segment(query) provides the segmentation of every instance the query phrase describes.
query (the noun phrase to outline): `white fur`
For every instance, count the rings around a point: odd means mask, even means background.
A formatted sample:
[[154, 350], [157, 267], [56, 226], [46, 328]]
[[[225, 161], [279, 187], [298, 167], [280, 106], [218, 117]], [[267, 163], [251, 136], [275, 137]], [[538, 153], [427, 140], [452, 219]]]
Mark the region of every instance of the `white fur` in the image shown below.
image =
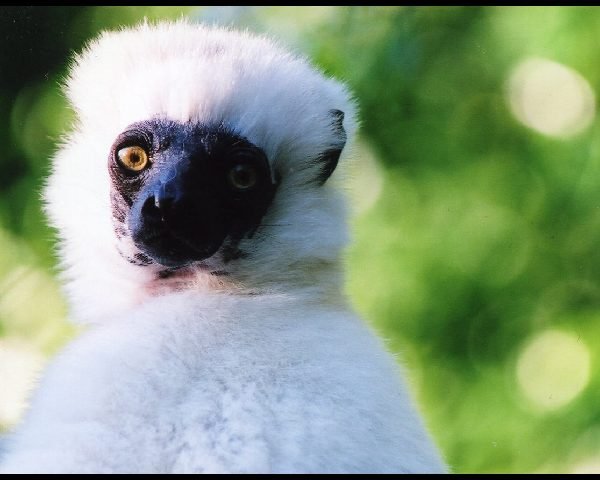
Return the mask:
[[[46, 191], [49, 215], [60, 233], [64, 277], [74, 319], [93, 324], [52, 363], [35, 395], [27, 418], [11, 439], [0, 472], [438, 472], [445, 469], [408, 398], [394, 359], [348, 307], [341, 291], [340, 251], [347, 241], [344, 201], [335, 184], [344, 182], [340, 175], [348, 147], [333, 177], [322, 186], [309, 182], [319, 167], [314, 160], [336, 142], [329, 112], [334, 108], [345, 112], [344, 127], [350, 140], [356, 128], [354, 105], [342, 85], [324, 77], [305, 61], [286, 52], [269, 40], [245, 33], [178, 22], [105, 33], [76, 59], [66, 89], [79, 121], [56, 158]], [[273, 204], [254, 237], [241, 242], [249, 257], [216, 267], [228, 269], [228, 277], [215, 277], [199, 267], [184, 278], [160, 281], [155, 268], [130, 265], [117, 251], [135, 252], [132, 242], [116, 240], [110, 216], [108, 154], [116, 136], [132, 123], [158, 116], [184, 122], [224, 123], [263, 149], [282, 179]]]

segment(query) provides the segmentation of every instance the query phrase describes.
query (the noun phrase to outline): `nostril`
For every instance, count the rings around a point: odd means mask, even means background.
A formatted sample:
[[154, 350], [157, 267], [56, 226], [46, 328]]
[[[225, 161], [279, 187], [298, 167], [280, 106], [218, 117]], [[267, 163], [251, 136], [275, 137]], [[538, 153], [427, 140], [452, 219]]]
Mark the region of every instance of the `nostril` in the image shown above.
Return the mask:
[[156, 204], [154, 195], [150, 195], [143, 203], [141, 211], [143, 216], [148, 216], [153, 214], [158, 211]]
[[170, 196], [164, 196], [156, 193], [148, 196], [143, 205], [141, 210], [142, 216], [146, 219], [165, 221], [165, 220], [169, 215], [172, 210], [173, 204], [175, 199]]

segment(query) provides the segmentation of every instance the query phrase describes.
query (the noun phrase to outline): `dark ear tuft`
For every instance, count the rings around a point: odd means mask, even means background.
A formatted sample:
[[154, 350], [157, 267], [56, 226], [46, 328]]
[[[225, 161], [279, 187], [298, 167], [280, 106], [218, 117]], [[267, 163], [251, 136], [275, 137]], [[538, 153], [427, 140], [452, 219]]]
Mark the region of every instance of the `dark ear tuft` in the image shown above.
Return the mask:
[[336, 143], [333, 147], [328, 149], [319, 156], [317, 161], [321, 166], [321, 171], [317, 178], [318, 185], [323, 185], [333, 172], [337, 166], [339, 158], [346, 142], [347, 136], [343, 127], [344, 113], [345, 112], [335, 109], [329, 111], [332, 121], [332, 129], [336, 136]]

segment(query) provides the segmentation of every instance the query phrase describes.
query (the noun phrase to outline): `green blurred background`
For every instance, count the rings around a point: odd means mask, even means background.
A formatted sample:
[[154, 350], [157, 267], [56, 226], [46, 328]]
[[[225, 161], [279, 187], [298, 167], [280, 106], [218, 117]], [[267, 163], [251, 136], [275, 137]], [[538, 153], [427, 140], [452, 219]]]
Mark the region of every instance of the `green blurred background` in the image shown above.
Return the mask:
[[354, 242], [348, 252], [348, 290], [355, 305], [407, 364], [411, 386], [436, 440], [454, 472], [600, 472], [600, 407], [598, 403], [600, 338], [600, 249], [600, 123], [596, 115], [595, 93], [600, 87], [600, 8], [567, 7], [0, 7], [0, 426], [7, 429], [18, 420], [26, 392], [40, 366], [73, 335], [56, 279], [54, 236], [40, 212], [40, 190], [57, 140], [73, 119], [58, 88], [71, 55], [100, 30], [152, 19], [187, 17], [235, 25], [276, 35], [287, 45], [310, 56], [326, 72], [345, 80], [355, 93], [362, 112], [362, 128], [352, 189]]

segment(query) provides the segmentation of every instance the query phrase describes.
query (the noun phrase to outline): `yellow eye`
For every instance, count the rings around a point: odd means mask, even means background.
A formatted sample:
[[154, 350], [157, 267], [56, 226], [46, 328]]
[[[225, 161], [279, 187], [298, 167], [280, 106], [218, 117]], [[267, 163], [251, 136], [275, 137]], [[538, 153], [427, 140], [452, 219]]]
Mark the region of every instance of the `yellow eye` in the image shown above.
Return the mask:
[[144, 169], [148, 163], [148, 155], [142, 147], [138, 146], [128, 146], [120, 149], [117, 154], [119, 163], [125, 168], [131, 171], [138, 172]]

